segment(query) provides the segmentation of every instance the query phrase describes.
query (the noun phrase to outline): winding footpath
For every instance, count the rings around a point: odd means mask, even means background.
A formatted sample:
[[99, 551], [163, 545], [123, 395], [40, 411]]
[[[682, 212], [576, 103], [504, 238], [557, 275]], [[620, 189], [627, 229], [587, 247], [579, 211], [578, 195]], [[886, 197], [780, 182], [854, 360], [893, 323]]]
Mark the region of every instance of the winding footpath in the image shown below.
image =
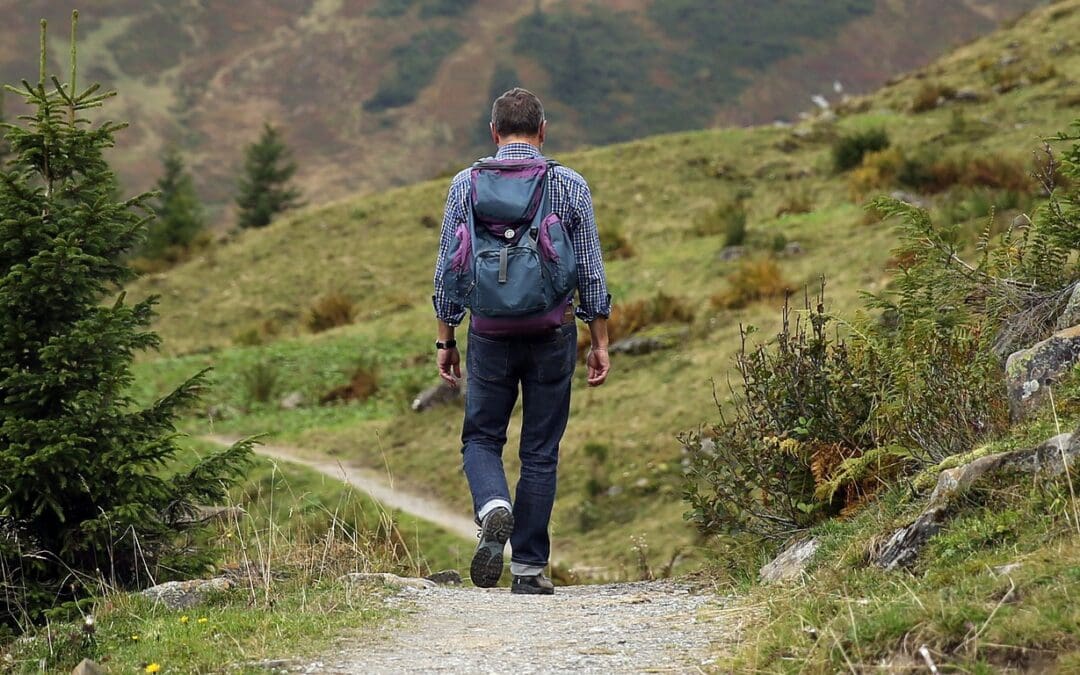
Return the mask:
[[[573, 672], [577, 673], [704, 672], [712, 662], [711, 655], [739, 638], [743, 610], [726, 607], [730, 598], [699, 591], [686, 584], [667, 580], [558, 587], [554, 596], [517, 596], [505, 588], [486, 589], [445, 586], [426, 589], [402, 588], [384, 601], [404, 614], [362, 638], [343, 641], [321, 658], [310, 662], [285, 661], [275, 665], [279, 672], [322, 673], [534, 673]], [[278, 445], [257, 445], [256, 453], [274, 460], [298, 464], [350, 484], [390, 508], [402, 510], [473, 541], [477, 528], [472, 520], [430, 498], [396, 489], [377, 471], [345, 465], [332, 459], [315, 459], [300, 449]], [[203, 437], [219, 445], [229, 446], [239, 438], [217, 435]]]
[[406, 619], [389, 624], [361, 642], [340, 647], [338, 652], [319, 660], [291, 668], [291, 672], [316, 673], [570, 673], [704, 672], [712, 662], [711, 653], [733, 637], [737, 617], [724, 610], [722, 597], [697, 593], [676, 582], [659, 581], [558, 587], [554, 596], [513, 596], [507, 588], [491, 589], [440, 587], [428, 590], [404, 590], [387, 601], [406, 610]]

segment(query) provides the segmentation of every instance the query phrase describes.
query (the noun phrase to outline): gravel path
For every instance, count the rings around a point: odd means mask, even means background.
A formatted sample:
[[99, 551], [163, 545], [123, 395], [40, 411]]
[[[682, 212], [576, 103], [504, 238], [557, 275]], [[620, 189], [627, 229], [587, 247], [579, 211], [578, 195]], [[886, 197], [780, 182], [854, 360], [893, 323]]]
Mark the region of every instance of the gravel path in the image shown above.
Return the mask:
[[[301, 465], [338, 480], [342, 480], [370, 496], [387, 508], [400, 510], [433, 523], [474, 543], [477, 528], [471, 517], [447, 507], [435, 499], [403, 490], [392, 483], [385, 474], [370, 469], [344, 464], [334, 459], [313, 459], [311, 454], [297, 448], [282, 445], [260, 444], [254, 448], [255, 453], [269, 458]], [[219, 435], [206, 435], [201, 438], [222, 446], [230, 446], [242, 437]]]
[[295, 673], [404, 673], [427, 672], [467, 673], [630, 672], [701, 672], [709, 666], [710, 643], [731, 641], [735, 632], [731, 615], [723, 610], [724, 599], [712, 594], [698, 594], [680, 583], [663, 581], [558, 587], [554, 596], [512, 596], [507, 589], [443, 587], [427, 590], [404, 589], [386, 601], [407, 611], [407, 618], [389, 624], [361, 643], [339, 647], [340, 651], [321, 660], [292, 669]]

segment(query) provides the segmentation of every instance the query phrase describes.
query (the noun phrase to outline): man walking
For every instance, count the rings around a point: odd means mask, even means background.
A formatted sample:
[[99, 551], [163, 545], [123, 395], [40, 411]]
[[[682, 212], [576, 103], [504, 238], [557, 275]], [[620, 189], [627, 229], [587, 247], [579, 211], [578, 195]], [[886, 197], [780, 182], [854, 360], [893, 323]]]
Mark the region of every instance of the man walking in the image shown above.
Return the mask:
[[[551, 260], [552, 269], [576, 270], [577, 308], [565, 299], [538, 315], [518, 320], [489, 319], [472, 303], [466, 360], [468, 382], [462, 438], [463, 467], [472, 494], [474, 510], [482, 532], [469, 572], [477, 587], [495, 587], [503, 573], [503, 549], [508, 538], [511, 543], [512, 593], [552, 594], [555, 587], [543, 573], [550, 556], [549, 522], [555, 497], [559, 444], [569, 418], [571, 382], [576, 362], [577, 334], [574, 315], [588, 324], [592, 343], [586, 362], [588, 386], [603, 385], [609, 370], [607, 323], [610, 305], [591, 197], [586, 181], [573, 170], [545, 161], [541, 153], [547, 130], [541, 101], [529, 91], [517, 87], [497, 98], [492, 107], [491, 136], [498, 148], [495, 158], [459, 173], [452, 182], [446, 204], [435, 275], [433, 300], [438, 323], [437, 360], [440, 376], [455, 388], [462, 375], [454, 328], [464, 319], [466, 302], [460, 288], [474, 289], [483, 271], [479, 264], [468, 268], [469, 284], [454, 284], [450, 270], [465, 270], [470, 250], [478, 260], [492, 260], [493, 292], [514, 285], [516, 247], [532, 246], [532, 260]], [[477, 185], [484, 170], [501, 173], [539, 176], [536, 197], [525, 200], [541, 211], [530, 228], [507, 226], [491, 255], [479, 253], [479, 240], [489, 235], [474, 224], [483, 219]], [[502, 460], [507, 428], [520, 388], [523, 410], [520, 446], [521, 472], [512, 503]], [[556, 250], [565, 232], [574, 260], [560, 262]], [[500, 238], [503, 224], [488, 225]], [[543, 280], [548, 281], [554, 274], [545, 270]], [[491, 190], [504, 196], [513, 190]]]

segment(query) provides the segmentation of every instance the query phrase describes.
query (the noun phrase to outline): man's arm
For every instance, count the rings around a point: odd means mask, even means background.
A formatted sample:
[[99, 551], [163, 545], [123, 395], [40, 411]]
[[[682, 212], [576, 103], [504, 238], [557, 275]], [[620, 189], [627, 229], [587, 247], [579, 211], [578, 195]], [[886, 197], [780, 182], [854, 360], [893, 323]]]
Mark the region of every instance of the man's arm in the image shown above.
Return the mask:
[[[442, 279], [443, 262], [449, 253], [457, 226], [465, 220], [461, 183], [456, 178], [450, 189], [445, 207], [438, 254], [435, 267], [433, 304], [437, 320], [437, 341], [445, 343], [454, 340], [455, 328], [462, 320], [466, 310], [450, 300], [446, 295]], [[437, 364], [440, 377], [452, 387], [456, 388], [461, 377], [460, 362], [460, 353], [456, 346], [437, 350]]]
[[[461, 378], [460, 359], [460, 353], [456, 345], [445, 349], [437, 349], [437, 363], [440, 377], [448, 383], [450, 387], [456, 389]], [[438, 341], [444, 343], [455, 341], [455, 327], [448, 324], [442, 320], [438, 320], [437, 331]]]
[[610, 368], [609, 356], [607, 351], [608, 343], [607, 318], [598, 316], [589, 325], [591, 341], [591, 346], [586, 361], [588, 370], [587, 381], [589, 386], [600, 386], [606, 381]]

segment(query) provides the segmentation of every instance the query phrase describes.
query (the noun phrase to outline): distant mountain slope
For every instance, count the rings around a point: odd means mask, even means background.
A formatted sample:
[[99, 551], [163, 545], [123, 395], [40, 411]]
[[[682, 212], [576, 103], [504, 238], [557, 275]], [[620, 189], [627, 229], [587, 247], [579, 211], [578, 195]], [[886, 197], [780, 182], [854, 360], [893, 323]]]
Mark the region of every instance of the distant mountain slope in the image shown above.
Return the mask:
[[[874, 87], [899, 70], [924, 64], [951, 46], [992, 29], [998, 21], [1039, 4], [1041, 0], [781, 0], [765, 3], [755, 0], [612, 0], [586, 3], [561, 0], [183, 0], [103, 0], [83, 9], [83, 76], [120, 89], [122, 105], [112, 111], [135, 126], [117, 160], [130, 188], [147, 188], [157, 173], [161, 145], [171, 141], [190, 154], [204, 198], [213, 203], [227, 202], [241, 148], [254, 137], [265, 118], [283, 125], [302, 167], [301, 178], [310, 201], [317, 202], [360, 189], [383, 188], [429, 177], [486, 148], [483, 112], [494, 94], [518, 82], [537, 90], [549, 103], [554, 149], [626, 140], [652, 134], [721, 124], [770, 121], [808, 107], [810, 94], [831, 90], [834, 79], [857, 91]], [[67, 7], [50, 0], [0, 0], [0, 79], [10, 83], [36, 74], [37, 18], [51, 18], [55, 61], [66, 54]]]
[[[897, 180], [865, 185], [852, 174], [833, 171], [833, 140], [878, 127], [887, 131], [894, 150], [911, 159], [988, 160], [1022, 175], [1043, 140], [1080, 117], [1080, 0], [1065, 0], [1032, 13], [1012, 28], [983, 37], [869, 95], [790, 128], [770, 125], [671, 134], [556, 156], [590, 180], [603, 242], [622, 250], [606, 260], [611, 291], [621, 311], [650, 312], [649, 307], [680, 308], [695, 318], [692, 324], [661, 323], [643, 334], [675, 347], [644, 356], [615, 355], [611, 382], [600, 389], [576, 388], [572, 420], [563, 445], [555, 531], [558, 550], [573, 561], [633, 573], [643, 556], [632, 537], [645, 537], [655, 568], [702, 548], [689, 527], [680, 527], [682, 454], [673, 434], [715, 418], [714, 393], [723, 400], [742, 326], [759, 326], [762, 340], [773, 336], [781, 299], [753, 302], [743, 309], [725, 309], [724, 295], [737, 284], [751, 287], [763, 277], [756, 262], [774, 263], [785, 284], [801, 289], [828, 277], [828, 307], [849, 318], [860, 304], [860, 291], [882, 290], [896, 237], [893, 227], [868, 216], [856, 192], [865, 198], [899, 189], [918, 190]], [[276, 442], [325, 451], [340, 459], [383, 470], [414, 491], [432, 494], [467, 514], [469, 507], [458, 458], [461, 410], [452, 406], [417, 414], [407, 408], [417, 392], [433, 382], [431, 274], [447, 180], [440, 179], [371, 195], [356, 195], [282, 218], [263, 230], [247, 231], [162, 274], [148, 275], [129, 286], [129, 298], [159, 294], [164, 355], [140, 363], [140, 398], [150, 400], [200, 368], [214, 366], [205, 412], [189, 418], [187, 431], [238, 434], [271, 432]], [[1037, 196], [977, 183], [913, 197], [928, 204], [937, 223], [954, 223], [974, 241], [993, 208], [1000, 226], [1039, 204]], [[306, 328], [310, 309], [328, 294], [342, 294], [356, 303], [356, 323], [315, 335]], [[315, 404], [358, 375], [375, 374], [379, 389], [370, 399], [339, 405]], [[748, 259], [730, 259], [724, 218], [740, 201], [745, 205]], [[252, 404], [253, 382], [269, 372], [277, 392], [263, 404]], [[308, 404], [283, 410], [279, 398], [295, 392]], [[585, 451], [589, 444], [604, 445], [607, 460]]]

